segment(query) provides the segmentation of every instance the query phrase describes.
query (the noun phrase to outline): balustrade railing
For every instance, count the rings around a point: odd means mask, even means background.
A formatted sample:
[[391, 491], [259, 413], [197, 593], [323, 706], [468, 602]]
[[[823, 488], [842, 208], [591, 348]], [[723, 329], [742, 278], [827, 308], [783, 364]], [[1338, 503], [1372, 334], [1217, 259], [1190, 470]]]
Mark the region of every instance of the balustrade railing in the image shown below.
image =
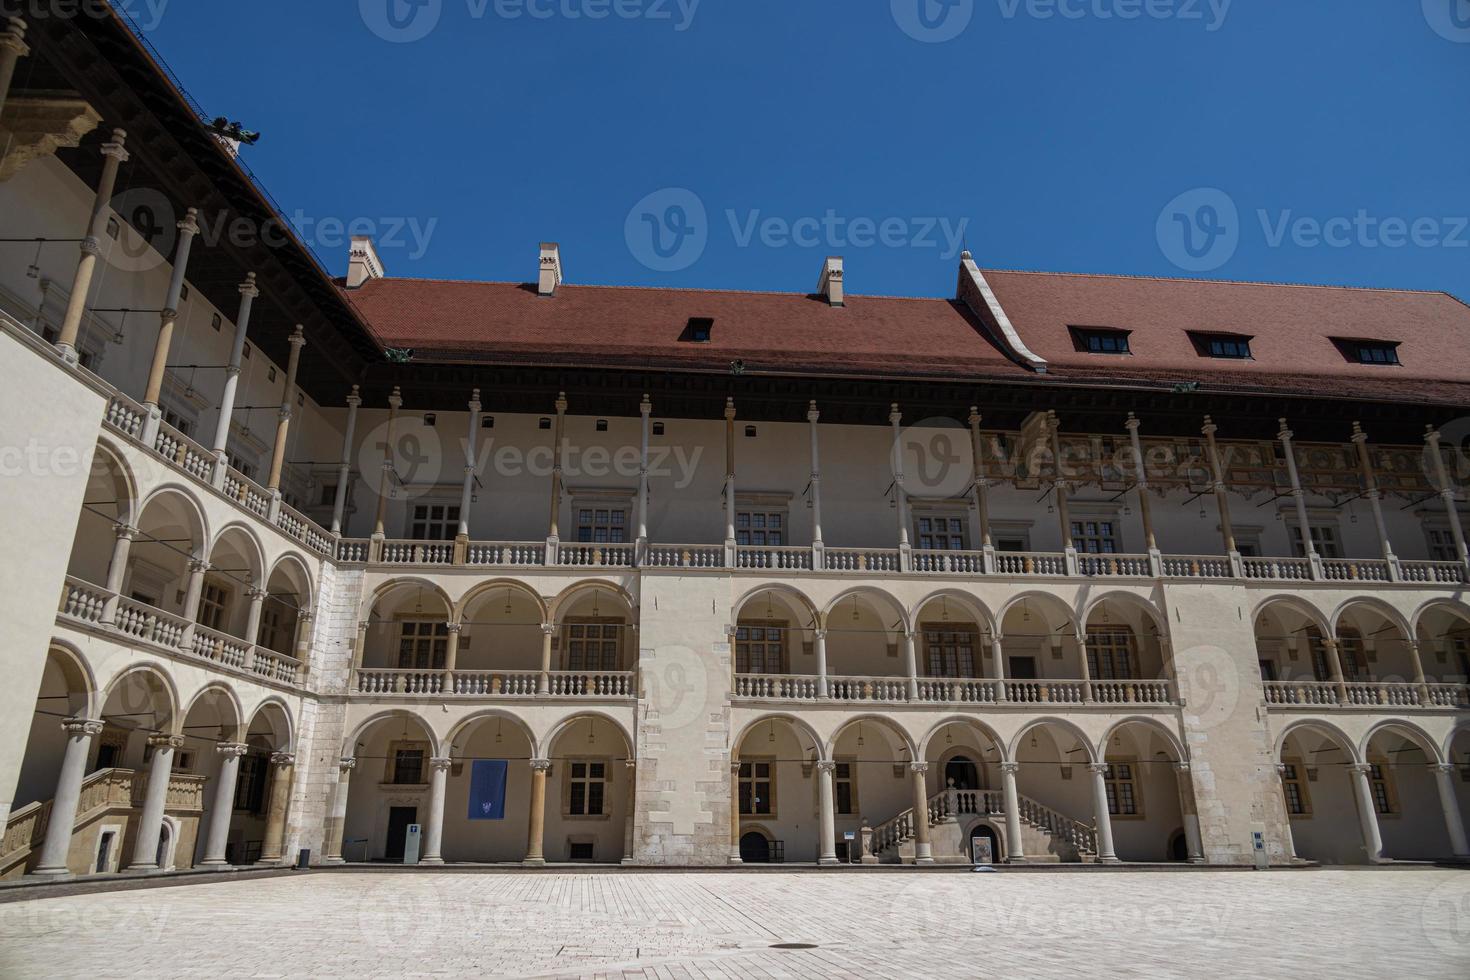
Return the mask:
[[1086, 699], [1085, 682], [1066, 680], [1007, 680], [1005, 686], [1009, 701], [1022, 704], [1045, 703], [1076, 704], [1084, 703]]
[[715, 569], [724, 567], [725, 559], [723, 546], [700, 545], [650, 545], [648, 552], [648, 566], [656, 568], [696, 568]]
[[119, 597], [117, 605], [116, 617], [113, 628], [126, 635], [175, 650], [181, 649], [185, 632], [191, 624], [182, 618], [126, 597]]
[[918, 702], [977, 704], [991, 704], [996, 702], [997, 689], [999, 682], [990, 680], [929, 678], [925, 677], [918, 680]]
[[1148, 556], [1113, 554], [1078, 554], [1078, 566], [1080, 574], [1091, 577], [1151, 577], [1153, 573]]
[[903, 677], [828, 677], [830, 699], [841, 701], [870, 702], [900, 702], [908, 700], [908, 679]]
[[1306, 705], [1313, 706], [1336, 705], [1339, 697], [1338, 686], [1332, 682], [1308, 681], [1268, 681], [1264, 683], [1266, 703], [1276, 705]]
[[742, 546], [737, 549], [736, 562], [738, 568], [795, 571], [810, 571], [813, 567], [813, 552], [812, 548], [792, 547], [768, 547]]
[[453, 563], [454, 555], [454, 546], [452, 542], [438, 541], [392, 541], [383, 541], [381, 563], [391, 565], [449, 565]]
[[826, 571], [897, 572], [901, 569], [900, 552], [896, 549], [870, 549], [826, 548], [823, 553]]
[[354, 673], [352, 688], [359, 695], [379, 696], [396, 695], [427, 695], [470, 698], [532, 698], [537, 697], [599, 699], [628, 699], [636, 696], [635, 673], [630, 671], [554, 671], [544, 674], [540, 671], [502, 670], [482, 671], [359, 668]]
[[546, 564], [546, 541], [538, 542], [479, 542], [470, 544], [467, 551], [467, 564], [471, 566], [488, 567], [540, 567]]
[[252, 645], [238, 638], [196, 624], [194, 628], [193, 651], [196, 655], [208, 661], [239, 670], [249, 669], [252, 652]]
[[369, 560], [370, 552], [370, 541], [358, 539], [340, 539], [337, 544], [336, 557], [337, 562], [353, 564], [365, 563]]
[[1095, 701], [1106, 704], [1170, 704], [1174, 702], [1171, 682], [1164, 680], [1122, 680], [1092, 681], [1092, 693]]
[[631, 568], [634, 563], [635, 546], [631, 544], [617, 544], [603, 543], [593, 544], [577, 543], [573, 544], [563, 543], [559, 545], [558, 564], [566, 567], [621, 568]]
[[943, 574], [983, 575], [985, 568], [983, 551], [939, 551], [917, 550], [912, 553], [912, 567], [915, 572]]
[[1232, 578], [1233, 573], [1229, 559], [1224, 557], [1208, 556], [1163, 556], [1163, 575], [1172, 578]]
[[735, 697], [770, 700], [816, 700], [819, 695], [819, 680], [816, 676], [804, 675], [740, 674], [735, 677]]
[[1397, 708], [1420, 707], [1458, 707], [1470, 705], [1470, 685], [1434, 683], [1421, 684], [1406, 682], [1349, 681], [1342, 686], [1346, 699], [1341, 701], [1338, 683], [1330, 681], [1270, 681], [1265, 683], [1265, 695], [1268, 705], [1319, 707], [1384, 707]]
[[1324, 578], [1329, 581], [1350, 581], [1387, 582], [1391, 580], [1388, 562], [1383, 560], [1335, 559], [1325, 559], [1322, 564]]
[[1012, 552], [998, 552], [995, 556], [997, 569], [1001, 575], [1022, 576], [1063, 576], [1067, 574], [1066, 555], [1060, 554]]
[[1312, 571], [1310, 561], [1304, 558], [1275, 558], [1249, 557], [1242, 559], [1244, 575], [1247, 579], [1305, 581], [1312, 580]]
[[1465, 565], [1458, 562], [1412, 561], [1400, 561], [1401, 576], [1405, 581], [1417, 583], [1456, 584], [1465, 584], [1467, 580]]

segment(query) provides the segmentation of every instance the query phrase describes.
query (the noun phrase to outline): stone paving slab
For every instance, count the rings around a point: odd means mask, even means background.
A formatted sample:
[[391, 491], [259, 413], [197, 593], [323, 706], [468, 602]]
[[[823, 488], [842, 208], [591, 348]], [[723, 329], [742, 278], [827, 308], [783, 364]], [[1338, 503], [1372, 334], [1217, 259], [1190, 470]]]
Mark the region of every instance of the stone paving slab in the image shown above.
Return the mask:
[[[315, 874], [33, 899], [0, 905], [0, 977], [330, 977], [417, 976], [645, 978], [696, 980], [734, 978], [1105, 977], [1470, 977], [1470, 872], [1436, 869], [1247, 874], [1003, 875], [668, 874]], [[811, 949], [774, 949], [782, 943], [811, 944]]]

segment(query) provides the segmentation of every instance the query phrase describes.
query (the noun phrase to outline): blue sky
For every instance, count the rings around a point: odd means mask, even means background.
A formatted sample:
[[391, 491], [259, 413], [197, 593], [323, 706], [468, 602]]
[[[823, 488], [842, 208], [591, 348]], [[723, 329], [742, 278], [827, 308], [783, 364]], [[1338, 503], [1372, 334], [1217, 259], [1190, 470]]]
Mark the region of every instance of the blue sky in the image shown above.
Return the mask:
[[570, 282], [811, 291], [824, 255], [844, 254], [850, 293], [952, 296], [961, 241], [983, 266], [1444, 289], [1470, 300], [1470, 127], [1470, 0], [692, 0], [411, 0], [253, 0], [249, 3], [128, 2], [154, 43], [203, 107], [265, 134], [245, 157], [288, 213], [301, 209], [317, 252], [336, 275], [345, 270], [345, 250], [328, 218], [375, 227], [392, 275], [530, 281], [540, 240], [560, 241]]

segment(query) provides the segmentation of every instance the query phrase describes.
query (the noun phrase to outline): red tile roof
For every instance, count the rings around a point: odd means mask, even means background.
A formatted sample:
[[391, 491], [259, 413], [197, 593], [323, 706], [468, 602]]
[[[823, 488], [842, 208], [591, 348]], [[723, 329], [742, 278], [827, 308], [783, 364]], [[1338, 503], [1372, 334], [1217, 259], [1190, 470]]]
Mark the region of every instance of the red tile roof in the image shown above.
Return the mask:
[[[344, 294], [386, 347], [415, 348], [419, 362], [525, 363], [578, 366], [645, 367], [726, 372], [732, 361], [743, 360], [751, 373], [808, 374], [1153, 386], [1198, 382], [1204, 387], [1470, 406], [1470, 308], [1445, 293], [985, 270], [983, 274], [1022, 340], [1049, 364], [1046, 376], [1018, 365], [992, 340], [991, 317], [953, 300], [850, 296], [846, 308], [831, 308], [820, 298], [800, 294], [563, 285], [553, 298], [538, 297], [534, 285], [380, 278]], [[1098, 355], [1076, 352], [1068, 326], [1100, 326], [1131, 330], [1131, 356]], [[1400, 342], [1400, 368], [1348, 363], [1330, 337], [1372, 338]], [[1251, 335], [1254, 360], [1236, 361], [1201, 357], [1186, 334], [1190, 330]], [[714, 318], [713, 340], [705, 345], [679, 339], [693, 317]]]

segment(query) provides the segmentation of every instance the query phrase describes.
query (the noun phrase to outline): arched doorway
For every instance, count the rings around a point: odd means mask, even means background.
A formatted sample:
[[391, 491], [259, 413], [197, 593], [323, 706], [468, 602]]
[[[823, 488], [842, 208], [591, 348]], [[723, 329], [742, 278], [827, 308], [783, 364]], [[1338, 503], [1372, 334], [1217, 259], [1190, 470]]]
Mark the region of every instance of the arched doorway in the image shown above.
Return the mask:
[[767, 864], [772, 862], [771, 841], [762, 832], [752, 831], [743, 835], [740, 839], [740, 854], [742, 862], [748, 864]]
[[999, 837], [994, 828], [982, 822], [971, 828], [968, 837], [968, 851], [971, 862], [978, 864], [994, 864], [1004, 862], [1004, 856]]
[[969, 790], [978, 789], [982, 787], [978, 769], [974, 761], [967, 756], [957, 755], [950, 758], [945, 764], [943, 776], [944, 780], [943, 786], [963, 790]]

